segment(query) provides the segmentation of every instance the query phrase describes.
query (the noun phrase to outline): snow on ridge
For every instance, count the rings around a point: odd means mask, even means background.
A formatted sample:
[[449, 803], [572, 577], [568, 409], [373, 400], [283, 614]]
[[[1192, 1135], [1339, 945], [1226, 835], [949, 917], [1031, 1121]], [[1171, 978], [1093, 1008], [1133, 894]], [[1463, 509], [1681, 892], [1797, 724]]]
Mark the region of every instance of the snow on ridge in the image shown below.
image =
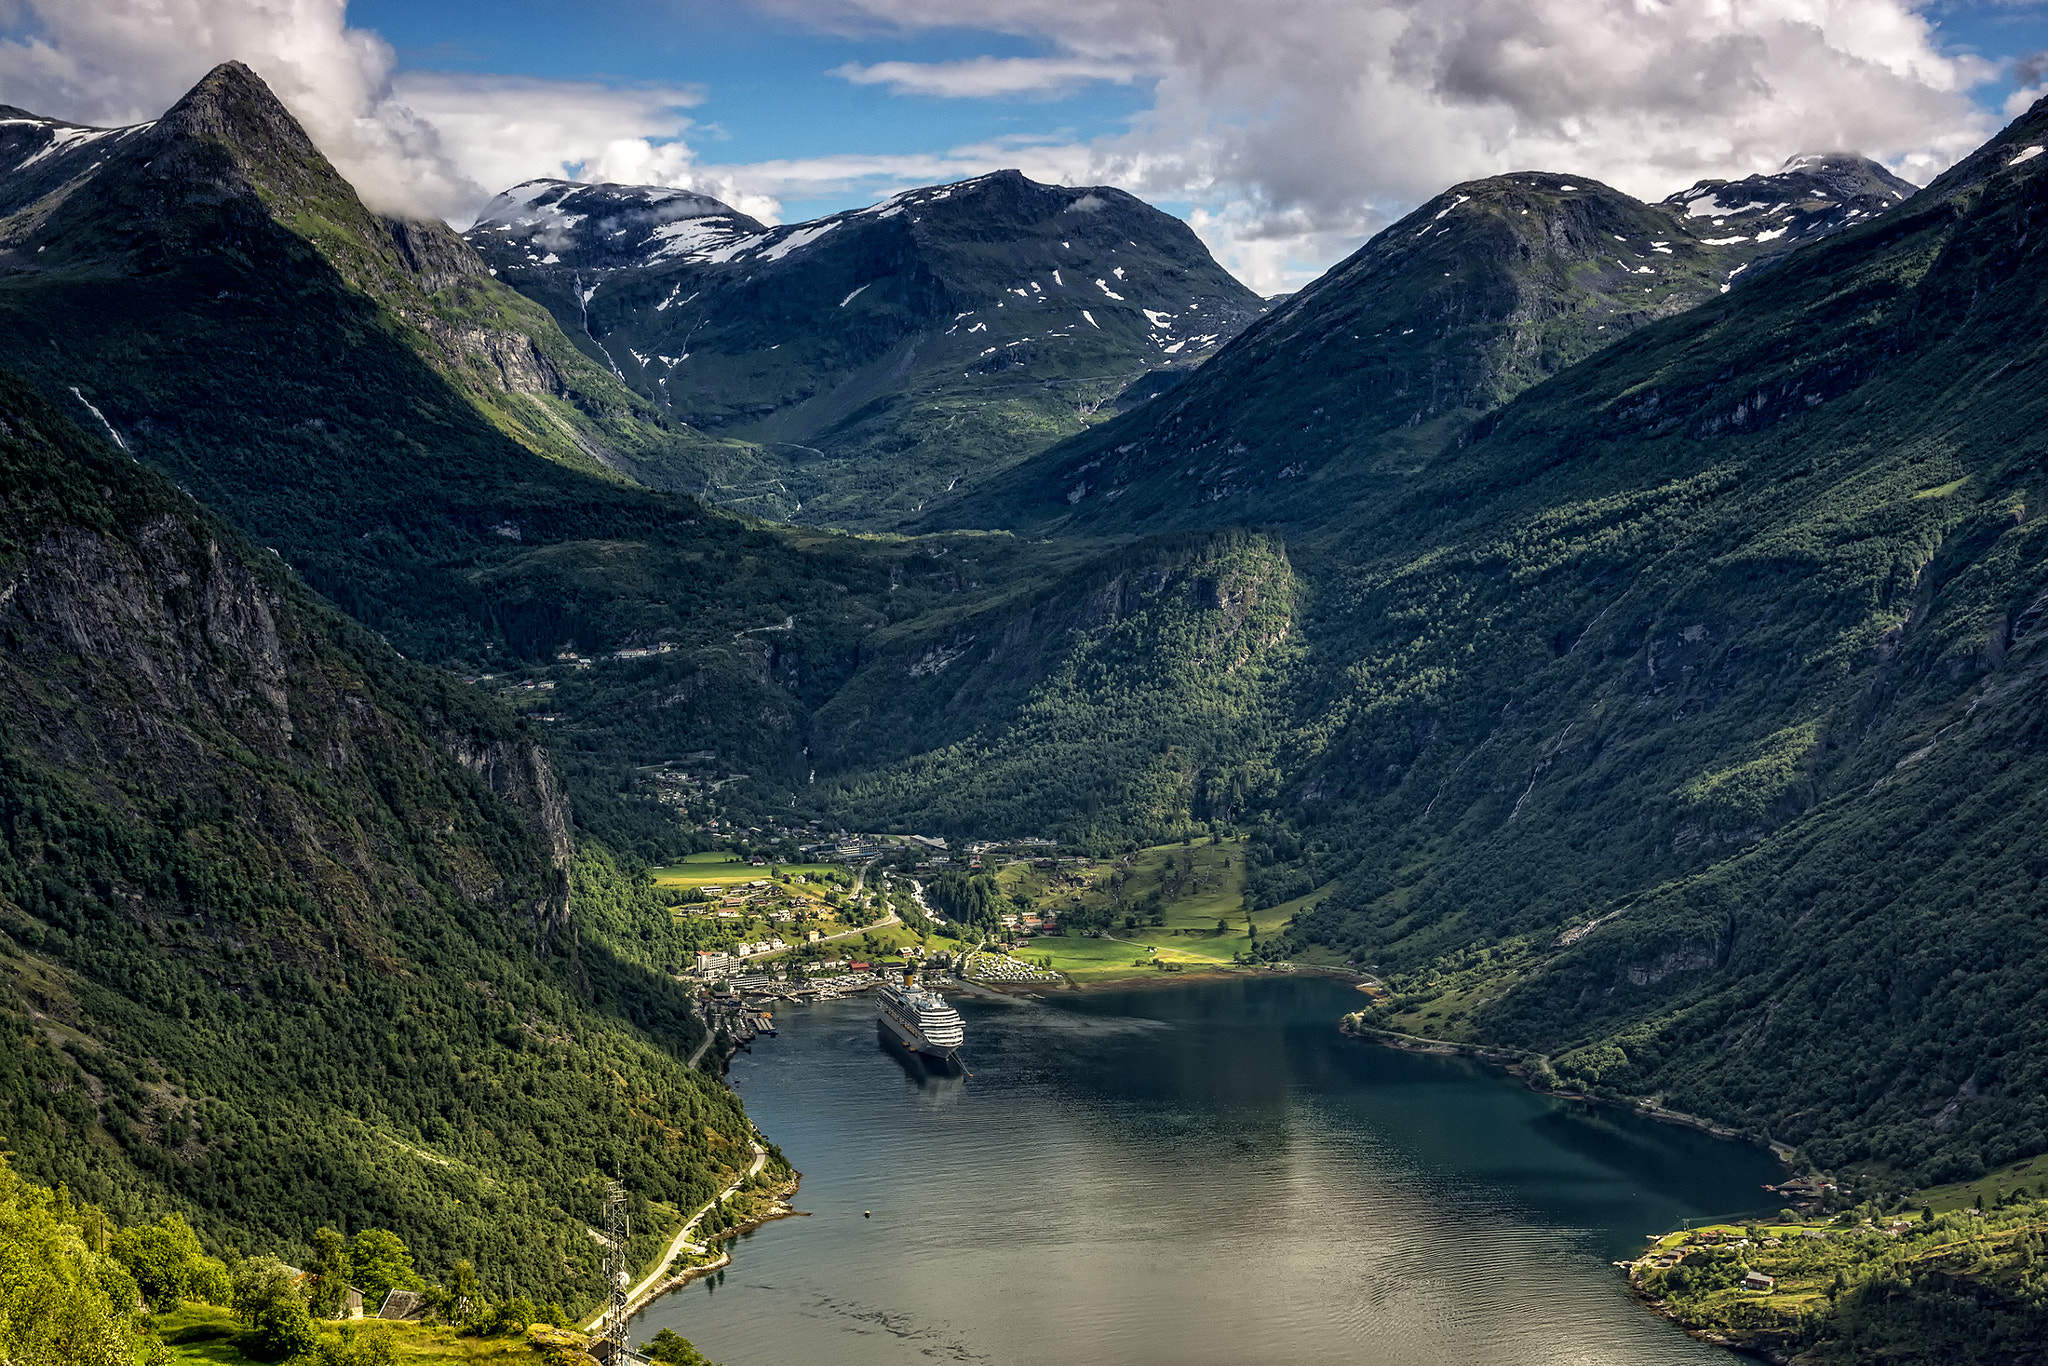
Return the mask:
[[761, 261], [778, 261], [793, 251], [810, 244], [839, 226], [843, 220], [835, 217], [821, 222], [796, 228], [780, 241], [762, 251], [759, 257]]
[[53, 134], [51, 142], [21, 161], [15, 169], [21, 169], [49, 157], [110, 137], [126, 133], [130, 129], [95, 129], [72, 125], [60, 126], [51, 125]]

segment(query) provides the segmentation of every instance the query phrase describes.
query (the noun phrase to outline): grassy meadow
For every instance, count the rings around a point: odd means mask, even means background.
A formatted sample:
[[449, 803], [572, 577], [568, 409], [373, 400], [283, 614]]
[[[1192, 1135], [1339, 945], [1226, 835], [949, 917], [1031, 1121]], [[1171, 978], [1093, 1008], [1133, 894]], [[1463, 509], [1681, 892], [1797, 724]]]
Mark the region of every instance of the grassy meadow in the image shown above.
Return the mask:
[[[365, 1321], [351, 1326], [361, 1337], [382, 1336], [391, 1346], [394, 1366], [550, 1366], [562, 1356], [549, 1350], [530, 1333], [481, 1336], [462, 1334], [452, 1327], [414, 1323], [380, 1323]], [[244, 1353], [238, 1344], [246, 1328], [225, 1307], [190, 1302], [174, 1311], [156, 1316], [154, 1325], [168, 1348], [171, 1366], [268, 1366]], [[315, 1324], [324, 1340], [339, 1340], [344, 1326], [322, 1322]]]
[[1041, 869], [1019, 861], [998, 870], [997, 881], [1005, 894], [1028, 899], [1033, 910], [1066, 920], [1109, 920], [1104, 937], [1084, 937], [1072, 932], [1033, 938], [1021, 954], [1085, 985], [1177, 971], [1203, 971], [1234, 966], [1260, 943], [1272, 943], [1294, 916], [1317, 905], [1327, 888], [1248, 916], [1244, 907], [1245, 843], [1241, 838], [1217, 841], [1153, 846], [1121, 858], [1096, 860], [1075, 868]]

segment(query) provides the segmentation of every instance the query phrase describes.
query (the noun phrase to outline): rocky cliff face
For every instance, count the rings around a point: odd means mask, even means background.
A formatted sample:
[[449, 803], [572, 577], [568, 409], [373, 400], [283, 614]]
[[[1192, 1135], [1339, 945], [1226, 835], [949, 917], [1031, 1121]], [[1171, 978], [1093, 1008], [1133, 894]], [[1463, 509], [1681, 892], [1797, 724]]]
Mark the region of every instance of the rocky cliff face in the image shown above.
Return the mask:
[[[571, 840], [567, 807], [542, 745], [442, 684], [399, 678], [409, 696], [396, 705], [379, 688], [405, 669], [361, 631], [314, 604], [277, 562], [251, 564], [204, 513], [168, 494], [135, 464], [100, 461], [90, 477], [61, 466], [64, 498], [21, 507], [0, 570], [0, 696], [5, 696], [7, 746], [17, 760], [57, 776], [123, 821], [183, 820], [201, 845], [224, 840], [239, 851], [225, 866], [357, 934], [374, 934], [392, 898], [422, 899], [439, 880], [471, 900], [531, 919], [533, 936], [545, 941], [564, 923]], [[50, 477], [44, 433], [53, 419], [9, 385], [0, 429], [17, 450], [15, 475], [33, 480], [23, 494]], [[174, 920], [181, 913], [136, 886], [137, 913]], [[278, 924], [277, 952], [294, 958], [308, 943]]]

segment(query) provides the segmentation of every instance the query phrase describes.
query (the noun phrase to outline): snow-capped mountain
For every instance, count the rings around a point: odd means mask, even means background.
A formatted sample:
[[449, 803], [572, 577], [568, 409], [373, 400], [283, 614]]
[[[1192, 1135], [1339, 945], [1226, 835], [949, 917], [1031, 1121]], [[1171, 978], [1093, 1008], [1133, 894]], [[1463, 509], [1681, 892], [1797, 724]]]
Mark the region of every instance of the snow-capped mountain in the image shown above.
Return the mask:
[[1454, 186], [1387, 229], [1286, 302], [1163, 399], [1048, 450], [939, 514], [950, 524], [1013, 525], [1036, 521], [1152, 529], [1213, 520], [1215, 503], [1234, 506], [1246, 520], [1315, 518], [1357, 496], [1357, 480], [1428, 458], [1479, 417], [1529, 387], [1647, 325], [1739, 287], [1796, 246], [1867, 221], [1910, 196], [1915, 187], [1857, 155], [1842, 153], [1793, 158], [1780, 173], [1733, 182], [1709, 181], [1650, 205], [1583, 176], [1523, 171]]
[[1687, 227], [1706, 245], [1760, 258], [1774, 257], [1810, 241], [1877, 216], [1911, 196], [1918, 188], [1873, 161], [1853, 153], [1807, 153], [1789, 159], [1779, 172], [1735, 181], [1705, 180], [1660, 202], [1662, 206], [1683, 217]]
[[930, 494], [987, 476], [1158, 385], [1132, 386], [1158, 369], [1185, 368], [1208, 356], [1265, 310], [1264, 302], [1220, 267], [1185, 224], [1117, 189], [1042, 185], [1008, 170], [953, 184], [909, 190], [873, 206], [802, 223], [768, 227], [711, 198], [663, 188], [530, 181], [496, 198], [466, 236], [501, 279], [550, 308], [571, 336], [627, 383], [693, 425], [763, 443], [786, 454], [787, 472], [754, 488], [704, 491], [773, 515], [885, 525], [914, 512]]
[[540, 178], [517, 185], [494, 198], [479, 215], [469, 235], [473, 245], [491, 244], [495, 256], [523, 253], [528, 265], [562, 265], [572, 270], [603, 271], [653, 266], [665, 261], [716, 259], [721, 251], [768, 231], [761, 223], [708, 196], [673, 188], [582, 183]]

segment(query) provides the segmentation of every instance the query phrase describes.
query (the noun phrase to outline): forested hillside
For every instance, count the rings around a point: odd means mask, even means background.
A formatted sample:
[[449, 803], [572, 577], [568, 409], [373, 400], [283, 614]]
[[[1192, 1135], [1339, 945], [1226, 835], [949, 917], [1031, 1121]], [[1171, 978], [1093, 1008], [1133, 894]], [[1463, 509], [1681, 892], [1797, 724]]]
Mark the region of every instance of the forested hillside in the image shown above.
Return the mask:
[[2038, 228], [2048, 196], [2028, 148], [2048, 139], [2048, 112], [2037, 108], [1992, 145], [1894, 212], [1792, 255], [1761, 282], [1641, 332], [1514, 401], [1328, 536], [1316, 639], [1349, 667], [1323, 701], [1324, 730], [1294, 755], [1291, 819], [1313, 877], [1341, 883], [1296, 932], [1393, 975], [1407, 1020], [1535, 1046], [1569, 1079], [1663, 1098], [1799, 1144], [1818, 1162], [1885, 1162], [1917, 1177], [1967, 1173], [2045, 1142], [2032, 1023], [2043, 958], [2030, 929], [2042, 870], [2024, 838], [2041, 781], [2037, 692], [2044, 588], [2039, 312], [2048, 275]]
[[[132, 1223], [180, 1212], [210, 1244], [302, 1256], [316, 1227], [396, 1229], [435, 1275], [465, 1257], [481, 1269], [487, 1292], [588, 1303], [599, 1290], [597, 1259], [583, 1226], [598, 1217], [604, 1177], [624, 1178], [639, 1209], [697, 1204], [750, 1158], [750, 1133], [736, 1097], [684, 1061], [701, 1036], [679, 987], [611, 925], [587, 929], [570, 904], [570, 817], [538, 735], [455, 680], [411, 664], [315, 599], [275, 557], [254, 549], [163, 481], [78, 428], [11, 377], [0, 377], [0, 1003], [11, 1045], [0, 1052], [0, 1122], [20, 1168]], [[649, 1256], [662, 1219], [642, 1217]]]
[[1161, 537], [1092, 563], [1034, 594], [942, 623], [922, 621], [873, 641], [878, 658], [818, 712], [812, 749], [821, 761], [851, 772], [826, 799], [850, 821], [971, 835], [982, 829], [1034, 833], [1096, 848], [1157, 842], [1238, 818], [1276, 793], [1273, 753], [1285, 736], [1287, 684], [1298, 663], [1295, 574], [1278, 544], [1252, 533]]

